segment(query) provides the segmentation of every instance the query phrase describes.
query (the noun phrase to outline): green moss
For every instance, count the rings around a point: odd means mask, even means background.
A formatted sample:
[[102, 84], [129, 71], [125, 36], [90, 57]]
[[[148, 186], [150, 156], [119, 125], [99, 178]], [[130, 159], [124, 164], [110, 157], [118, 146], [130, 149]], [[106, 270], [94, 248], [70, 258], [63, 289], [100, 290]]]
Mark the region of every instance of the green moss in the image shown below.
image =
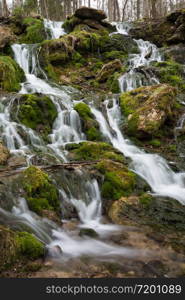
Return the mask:
[[120, 89], [119, 80], [118, 80], [121, 75], [121, 74], [117, 72], [115, 73], [111, 76], [109, 78], [107, 81], [107, 83], [106, 83], [109, 89], [112, 93], [116, 94], [120, 93], [121, 90]]
[[110, 145], [106, 143], [100, 142], [99, 143], [93, 142], [82, 142], [84, 143], [80, 143], [76, 146], [75, 144], [75, 148], [73, 145], [72, 150], [71, 148], [75, 160], [93, 160], [106, 159], [110, 159], [118, 161], [124, 161], [123, 155], [115, 149]]
[[17, 118], [20, 122], [31, 129], [39, 131], [43, 136], [43, 138], [46, 138], [49, 133], [51, 132], [53, 124], [54, 121], [57, 116], [57, 111], [55, 106], [49, 97], [37, 94], [31, 94], [29, 95], [23, 95], [19, 100], [15, 100], [13, 105], [12, 116], [13, 119]]
[[128, 55], [123, 51], [120, 51], [114, 50], [112, 51], [103, 53], [103, 57], [107, 60], [112, 60], [119, 59], [123, 62], [124, 62], [128, 59]]
[[160, 130], [166, 121], [173, 120], [173, 118], [177, 112], [176, 107], [175, 109], [177, 90], [175, 88], [166, 84], [162, 84], [160, 85], [144, 87], [139, 88], [130, 92], [124, 93], [120, 96], [120, 103], [121, 109], [123, 114], [128, 117], [127, 120], [126, 130], [129, 135], [138, 137], [139, 138], [145, 137], [150, 138], [158, 137]]
[[4, 271], [12, 267], [16, 262], [23, 263], [25, 264], [27, 261], [27, 259], [36, 259], [44, 256], [44, 245], [35, 238], [32, 234], [25, 232], [16, 232], [12, 230], [7, 227], [0, 225], [0, 254], [1, 252], [0, 259], [0, 271]]
[[81, 23], [81, 20], [78, 18], [74, 16], [70, 17], [72, 18], [67, 18], [63, 24], [62, 26], [65, 30], [68, 34], [69, 33], [72, 32], [75, 26]]
[[135, 186], [136, 184], [136, 176], [133, 172], [129, 171], [127, 167], [125, 165], [118, 163], [105, 160], [97, 164], [97, 168], [103, 175], [104, 173], [104, 181], [101, 189], [102, 193], [102, 196], [106, 199], [116, 200], [124, 196], [128, 196], [132, 194]]
[[167, 83], [171, 85], [176, 87], [182, 91], [185, 91], [185, 81], [183, 76], [184, 73], [183, 66], [171, 60], [167, 60], [169, 61], [155, 63], [154, 66], [158, 68], [159, 75], [158, 73], [158, 75], [161, 83]]
[[161, 141], [157, 139], [154, 139], [150, 141], [149, 144], [155, 147], [160, 147], [161, 145]]
[[10, 92], [15, 92], [19, 91], [21, 87], [20, 84], [25, 79], [24, 72], [12, 58], [8, 56], [0, 56], [0, 89]]
[[33, 44], [40, 43], [44, 40], [46, 39], [46, 32], [44, 26], [43, 20], [38, 19], [29, 17], [23, 20], [23, 25], [26, 26], [26, 32], [22, 35], [20, 39], [20, 43]]
[[153, 197], [150, 195], [146, 193], [142, 194], [139, 198], [139, 200], [140, 204], [141, 204], [145, 207], [147, 207], [151, 204]]
[[102, 138], [99, 128], [99, 124], [98, 123], [94, 118], [94, 116], [91, 111], [90, 107], [86, 104], [82, 102], [75, 105], [74, 108], [78, 113], [81, 119], [82, 123], [83, 131], [85, 132], [87, 139], [87, 140], [94, 141], [100, 141]]
[[50, 179], [47, 173], [46, 173], [42, 171], [38, 168], [34, 166], [31, 166], [24, 171], [23, 180], [23, 186], [26, 193], [26, 198], [28, 202], [28, 204], [31, 210], [35, 211], [37, 213], [42, 215], [42, 210], [47, 209], [52, 210], [56, 210], [54, 211], [59, 212], [60, 208], [59, 198], [57, 189], [56, 188]]
[[20, 254], [26, 256], [30, 259], [33, 260], [44, 256], [44, 245], [39, 241], [31, 234], [26, 232], [21, 232], [17, 234], [16, 240], [19, 248]]

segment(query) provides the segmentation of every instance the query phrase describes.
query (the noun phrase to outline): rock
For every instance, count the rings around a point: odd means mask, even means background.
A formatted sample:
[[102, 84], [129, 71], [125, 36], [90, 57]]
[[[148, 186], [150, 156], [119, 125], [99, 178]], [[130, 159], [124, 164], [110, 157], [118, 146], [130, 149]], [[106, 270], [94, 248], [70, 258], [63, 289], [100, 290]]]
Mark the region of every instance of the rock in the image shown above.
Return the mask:
[[8, 149], [0, 142], [0, 165], [4, 165], [7, 164], [8, 158], [10, 157], [10, 153]]
[[98, 235], [96, 231], [90, 228], [84, 228], [80, 229], [80, 231], [79, 236], [88, 236], [92, 238], [98, 238]]
[[57, 111], [55, 106], [49, 97], [47, 96], [42, 95], [38, 94], [30, 94], [28, 95], [23, 95], [15, 99], [12, 106], [11, 115], [12, 119], [19, 122], [28, 127], [39, 132], [45, 140], [46, 139], [47, 139], [48, 134], [50, 133], [52, 129], [53, 123], [57, 116]]
[[20, 90], [20, 83], [24, 81], [25, 77], [23, 70], [19, 67], [19, 66], [11, 57], [7, 56], [0, 56], [0, 91], [2, 88], [2, 90], [10, 92], [15, 92]]
[[12, 167], [15, 168], [26, 166], [27, 164], [26, 158], [21, 156], [11, 156], [8, 160], [8, 166], [12, 168]]
[[163, 48], [163, 51], [166, 57], [167, 58], [171, 58], [176, 62], [180, 64], [185, 64], [185, 45], [182, 43], [181, 43], [177, 45], [173, 45], [168, 47]]
[[107, 17], [104, 11], [103, 10], [99, 10], [92, 8], [84, 7], [80, 7], [82, 8], [77, 9], [74, 15], [74, 16], [79, 18], [82, 19], [91, 19], [99, 21], [106, 19]]
[[127, 124], [127, 133], [132, 136], [135, 136], [139, 138], [146, 138], [157, 135], [159, 129], [161, 129], [167, 119], [170, 119], [175, 111], [174, 110], [177, 92], [176, 88], [170, 86], [165, 84], [161, 85], [142, 87], [127, 93], [123, 93], [120, 98], [121, 109], [123, 114], [127, 116], [128, 123]]
[[[166, 17], [155, 20], [151, 20], [147, 22], [146, 21], [142, 22], [135, 22], [129, 32], [131, 36], [137, 39], [142, 39], [147, 40], [155, 44], [159, 47], [166, 46], [166, 44], [184, 43], [185, 41], [185, 37], [184, 33], [185, 29], [185, 12], [183, 9], [172, 13]], [[160, 33], [162, 32], [163, 34]]]
[[0, 29], [0, 50], [1, 50], [11, 43], [15, 40], [15, 36], [12, 34], [11, 29], [7, 26], [2, 26], [1, 24]]
[[104, 46], [102, 50], [102, 51], [107, 52], [105, 51], [110, 52], [115, 50], [118, 51], [122, 51], [128, 54], [133, 53], [138, 53], [139, 50], [138, 49], [137, 43], [135, 42], [131, 36], [120, 34], [112, 34], [109, 39]]
[[104, 65], [101, 70], [97, 76], [97, 81], [99, 82], [103, 82], [107, 81], [107, 79], [117, 71], [117, 72], [121, 71], [123, 65], [122, 64], [120, 60], [118, 59], [115, 60]]

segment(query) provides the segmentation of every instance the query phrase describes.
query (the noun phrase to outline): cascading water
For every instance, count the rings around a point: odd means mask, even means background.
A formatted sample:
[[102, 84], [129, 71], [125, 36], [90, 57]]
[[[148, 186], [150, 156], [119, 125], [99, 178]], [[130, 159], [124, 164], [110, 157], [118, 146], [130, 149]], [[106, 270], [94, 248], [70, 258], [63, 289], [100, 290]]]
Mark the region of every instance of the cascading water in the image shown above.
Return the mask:
[[[102, 207], [100, 192], [97, 180], [89, 178], [81, 170], [76, 170], [76, 176], [80, 178], [79, 185], [84, 192], [83, 193], [75, 191], [75, 193], [71, 191], [71, 183], [68, 179], [66, 183], [68, 191], [60, 190], [60, 194], [63, 200], [71, 204], [76, 208], [80, 221], [75, 230], [67, 231], [54, 224], [46, 219], [41, 219], [35, 213], [30, 212], [24, 199], [17, 199], [18, 204], [14, 206], [12, 212], [7, 212], [1, 209], [1, 213], [8, 219], [14, 219], [16, 223], [24, 224], [30, 228], [41, 240], [47, 244], [51, 255], [53, 255], [53, 249], [57, 246], [62, 249], [62, 256], [63, 260], [83, 255], [103, 257], [103, 258], [117, 255], [128, 256], [138, 255], [138, 251], [109, 244], [100, 240], [108, 237], [115, 232], [119, 232], [120, 226], [102, 223]], [[57, 108], [58, 116], [55, 121], [53, 126], [53, 130], [50, 136], [51, 143], [46, 145], [34, 131], [19, 124], [11, 121], [9, 104], [5, 109], [6, 112], [1, 117], [3, 123], [6, 115], [7, 121], [6, 127], [13, 128], [12, 133], [16, 139], [16, 146], [19, 151], [23, 149], [23, 154], [26, 155], [26, 150], [31, 151], [29, 145], [25, 144], [19, 135], [17, 129], [18, 126], [22, 126], [31, 143], [38, 147], [44, 147], [46, 152], [50, 148], [59, 160], [67, 161], [65, 153], [65, 144], [74, 142], [77, 143], [84, 140], [85, 136], [82, 131], [79, 115], [73, 108], [73, 103], [71, 95], [71, 89], [68, 91], [56, 86], [52, 86], [48, 81], [46, 75], [40, 67], [37, 55], [37, 45], [19, 45], [17, 44], [12, 46], [15, 59], [20, 66], [25, 71], [26, 80], [22, 85], [20, 94], [41, 93], [49, 96]], [[90, 228], [95, 230], [99, 236], [99, 240], [91, 238], [78, 236], [80, 228]], [[45, 21], [46, 29], [57, 27], [56, 24]], [[4, 134], [5, 138], [9, 138], [10, 132], [4, 128]], [[53, 30], [52, 36], [56, 38], [59, 34]], [[6, 144], [11, 146], [12, 141]], [[10, 105], [15, 100], [11, 99]]]
[[64, 35], [65, 34], [65, 30], [62, 27], [62, 26], [64, 22], [58, 22], [45, 19], [44, 20], [45, 29], [49, 31], [51, 35], [51, 38], [54, 39], [58, 39], [59, 37]]
[[[145, 67], [148, 67], [151, 63], [152, 62], [158, 62], [162, 61], [162, 57], [159, 50], [158, 49], [155, 45], [147, 41], [141, 39], [139, 40], [134, 40], [137, 44], [139, 51], [139, 53], [135, 54], [130, 54], [129, 57], [129, 71], [127, 71], [124, 75], [120, 77], [119, 81], [121, 92], [125, 92], [130, 91], [144, 85], [149, 85], [158, 84], [159, 82], [157, 78], [152, 74], [146, 70], [145, 71]], [[117, 26], [118, 33], [125, 34], [125, 27], [124, 30], [121, 26]], [[128, 30], [127, 33], [128, 35]]]

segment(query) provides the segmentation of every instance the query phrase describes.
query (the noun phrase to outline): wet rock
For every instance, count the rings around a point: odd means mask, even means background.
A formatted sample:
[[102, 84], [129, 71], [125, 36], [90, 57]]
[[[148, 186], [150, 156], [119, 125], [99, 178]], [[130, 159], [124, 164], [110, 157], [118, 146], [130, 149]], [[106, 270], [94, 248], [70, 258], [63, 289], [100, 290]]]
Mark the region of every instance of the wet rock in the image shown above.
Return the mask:
[[175, 88], [165, 84], [163, 85], [152, 86], [146, 87], [142, 87], [127, 93], [123, 93], [121, 96], [120, 101], [122, 112], [127, 118], [128, 121], [127, 126], [127, 133], [132, 136], [135, 136], [142, 139], [147, 137], [154, 136], [158, 134], [158, 130], [161, 129], [167, 119], [171, 118], [173, 115], [173, 110], [175, 107], [175, 103], [177, 92]]
[[10, 153], [8, 149], [0, 142], [0, 165], [4, 165], [7, 164], [8, 158], [10, 157]]
[[114, 50], [121, 51], [122, 51], [128, 54], [133, 53], [138, 53], [139, 50], [138, 49], [137, 43], [135, 42], [131, 36], [120, 34], [114, 34], [112, 35], [111, 35], [109, 40], [106, 43], [103, 48], [103, 49], [106, 53], [107, 50], [109, 52]]
[[100, 82], [104, 82], [112, 75], [117, 71], [117, 72], [121, 71], [122, 67], [122, 64], [120, 60], [117, 59], [104, 65], [99, 73], [97, 77], [97, 80]]
[[10, 92], [14, 92], [19, 91], [21, 86], [20, 83], [24, 81], [25, 77], [23, 70], [19, 67], [19, 66], [11, 57], [7, 56], [0, 56], [0, 90], [2, 90]]
[[47, 135], [51, 132], [54, 120], [56, 119], [57, 115], [57, 111], [55, 106], [49, 97], [38, 94], [32, 94], [28, 95], [23, 95], [20, 97], [18, 97], [14, 100], [11, 111], [11, 115], [12, 119], [16, 121], [21, 123], [31, 129], [35, 130], [41, 134], [43, 138], [47, 139]]
[[94, 230], [90, 228], [82, 228], [80, 231], [79, 236], [88, 236], [92, 238], [98, 238], [98, 233]]
[[82, 19], [93, 19], [99, 21], [106, 19], [107, 17], [104, 11], [103, 10], [99, 10], [87, 7], [82, 7], [78, 9], [77, 9], [74, 15], [75, 16]]
[[163, 48], [164, 54], [167, 58], [171, 58], [176, 62], [180, 64], [185, 64], [185, 45], [181, 43], [177, 45], [173, 45], [168, 47]]
[[27, 165], [26, 158], [22, 156], [13, 156], [15, 155], [11, 156], [8, 160], [8, 166], [12, 168], [17, 168], [22, 167]]

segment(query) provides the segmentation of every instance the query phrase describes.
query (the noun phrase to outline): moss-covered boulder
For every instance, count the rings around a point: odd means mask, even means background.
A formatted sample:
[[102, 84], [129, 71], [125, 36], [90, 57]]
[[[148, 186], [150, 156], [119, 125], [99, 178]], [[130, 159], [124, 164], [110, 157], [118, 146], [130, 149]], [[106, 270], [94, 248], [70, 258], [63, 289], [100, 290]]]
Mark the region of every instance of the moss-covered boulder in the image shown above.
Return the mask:
[[104, 11], [102, 10], [98, 10], [93, 8], [85, 7], [80, 7], [80, 8], [76, 10], [74, 16], [75, 16], [82, 19], [91, 19], [99, 21], [106, 19], [107, 17]]
[[102, 138], [100, 131], [99, 125], [97, 121], [95, 120], [94, 116], [91, 111], [90, 107], [86, 104], [82, 102], [75, 105], [74, 108], [78, 113], [80, 117], [82, 124], [82, 128], [84, 133], [86, 134], [87, 140], [92, 141], [100, 141]]
[[154, 70], [161, 83], [166, 83], [170, 85], [178, 88], [179, 92], [184, 92], [185, 90], [185, 75], [183, 65], [177, 63], [172, 60], [166, 60], [168, 61], [154, 63], [153, 65], [155, 66], [156, 70]]
[[112, 34], [109, 39], [102, 47], [103, 52], [121, 51], [125, 53], [127, 55], [133, 53], [138, 53], [139, 51], [137, 44], [132, 37], [131, 37], [127, 35], [117, 34]]
[[19, 91], [21, 87], [20, 84], [25, 78], [23, 70], [19, 67], [19, 66], [11, 57], [7, 56], [0, 56], [0, 90], [2, 90], [10, 92], [15, 92]]
[[102, 159], [110, 159], [123, 162], [124, 161], [124, 157], [123, 156], [119, 151], [115, 149], [110, 145], [106, 143], [102, 142], [81, 142], [83, 143], [75, 144], [70, 144], [66, 146], [66, 150], [70, 151], [70, 157], [72, 160], [81, 161], [101, 160]]
[[97, 78], [98, 82], [103, 82], [107, 81], [108, 78], [116, 72], [118, 72], [122, 70], [122, 64], [120, 60], [119, 59], [115, 59], [117, 60], [114, 60], [104, 65], [98, 74]]
[[8, 149], [0, 142], [0, 165], [4, 165], [6, 164], [9, 157], [10, 157], [10, 153]]
[[24, 33], [20, 36], [19, 41], [20, 43], [31, 44], [40, 43], [46, 39], [47, 38], [47, 34], [45, 29], [43, 20], [41, 19], [40, 19], [29, 17], [22, 19], [22, 23], [21, 25], [24, 29]]
[[55, 106], [49, 97], [39, 94], [31, 94], [27, 95], [23, 95], [15, 99], [13, 104], [12, 106], [11, 115], [13, 120], [21, 122], [21, 123], [30, 128], [39, 132], [43, 137], [47, 139], [47, 135], [51, 132], [54, 120], [56, 119], [57, 115], [57, 110]]
[[155, 197], [146, 193], [141, 194], [143, 195], [137, 196], [123, 197], [116, 201], [110, 206], [108, 214], [111, 219], [114, 223], [127, 225], [131, 222], [141, 225], [148, 225], [158, 230], [174, 231], [185, 231], [185, 225], [184, 221], [185, 213], [185, 206], [181, 204], [176, 200], [172, 199], [159, 197]]
[[116, 200], [123, 196], [127, 196], [133, 194], [136, 186], [136, 176], [133, 172], [129, 170], [127, 165], [122, 163], [108, 160], [104, 160], [100, 162], [99, 162], [96, 167], [99, 171], [104, 177], [103, 183], [101, 189], [102, 196], [104, 199], [111, 200]]
[[12, 268], [12, 267], [15, 263], [19, 263], [25, 264], [29, 258], [29, 260], [34, 260], [38, 258], [40, 258], [44, 256], [44, 246], [41, 242], [36, 239], [36, 237], [29, 233], [25, 232], [16, 232], [4, 226], [0, 225], [0, 253], [1, 251], [0, 260], [0, 270], [1, 272]]
[[120, 103], [122, 112], [127, 118], [127, 122], [126, 129], [128, 134], [140, 138], [144, 138], [153, 137], [158, 135], [160, 130], [163, 126], [168, 120], [173, 119], [175, 112], [177, 89], [165, 84], [162, 85], [159, 85], [146, 87], [142, 87], [127, 93], [123, 93], [120, 98]]
[[23, 187], [25, 191], [25, 196], [28, 203], [29, 208], [33, 211], [41, 215], [43, 215], [43, 211], [45, 210], [49, 210], [54, 211], [58, 214], [60, 213], [60, 206], [58, 190], [57, 189], [47, 174], [37, 167], [33, 166], [31, 166], [24, 171], [23, 176]]

